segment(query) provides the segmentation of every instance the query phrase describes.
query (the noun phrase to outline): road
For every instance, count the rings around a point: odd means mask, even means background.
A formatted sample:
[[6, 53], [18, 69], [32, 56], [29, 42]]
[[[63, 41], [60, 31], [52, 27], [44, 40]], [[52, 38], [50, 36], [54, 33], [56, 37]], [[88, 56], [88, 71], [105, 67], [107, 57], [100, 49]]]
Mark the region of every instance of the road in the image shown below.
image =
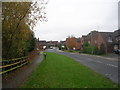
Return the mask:
[[75, 60], [86, 66], [90, 68], [96, 72], [97, 72], [105, 76], [113, 81], [117, 83], [119, 82], [118, 79], [118, 62], [120, 61], [113, 59], [115, 58], [109, 58], [97, 56], [84, 54], [74, 53], [65, 52], [55, 49], [49, 49], [45, 51], [50, 52], [52, 52], [64, 55], [74, 59]]

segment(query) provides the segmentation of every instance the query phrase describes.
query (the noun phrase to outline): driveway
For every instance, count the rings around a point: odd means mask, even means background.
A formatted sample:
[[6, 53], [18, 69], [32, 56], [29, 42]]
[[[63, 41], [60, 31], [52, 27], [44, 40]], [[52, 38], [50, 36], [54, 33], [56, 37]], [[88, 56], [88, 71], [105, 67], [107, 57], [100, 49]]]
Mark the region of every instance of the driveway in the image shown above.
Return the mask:
[[90, 68], [96, 72], [97, 72], [105, 76], [115, 82], [118, 83], [118, 63], [119, 61], [120, 62], [119, 60], [118, 62], [118, 57], [117, 58], [113, 58], [98, 56], [92, 55], [82, 54], [76, 53], [72, 53], [60, 51], [56, 49], [49, 49], [45, 51], [50, 52], [52, 52], [67, 56], [74, 59], [75, 60], [86, 66]]

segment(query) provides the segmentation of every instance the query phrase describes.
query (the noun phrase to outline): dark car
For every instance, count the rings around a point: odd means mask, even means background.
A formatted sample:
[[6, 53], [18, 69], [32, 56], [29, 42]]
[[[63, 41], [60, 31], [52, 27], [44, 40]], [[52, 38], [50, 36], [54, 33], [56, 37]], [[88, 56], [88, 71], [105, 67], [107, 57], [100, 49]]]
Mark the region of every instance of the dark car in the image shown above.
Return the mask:
[[116, 50], [113, 51], [117, 54], [120, 54], [120, 49], [118, 49]]

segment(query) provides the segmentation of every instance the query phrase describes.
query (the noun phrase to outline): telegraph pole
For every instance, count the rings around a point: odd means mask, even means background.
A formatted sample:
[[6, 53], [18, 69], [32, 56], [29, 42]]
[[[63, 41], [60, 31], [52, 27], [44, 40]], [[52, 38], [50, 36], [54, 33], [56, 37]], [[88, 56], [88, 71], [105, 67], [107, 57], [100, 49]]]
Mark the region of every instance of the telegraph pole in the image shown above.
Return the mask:
[[91, 33], [91, 41], [92, 49], [92, 53], [93, 55], [93, 50], [92, 39], [92, 31]]

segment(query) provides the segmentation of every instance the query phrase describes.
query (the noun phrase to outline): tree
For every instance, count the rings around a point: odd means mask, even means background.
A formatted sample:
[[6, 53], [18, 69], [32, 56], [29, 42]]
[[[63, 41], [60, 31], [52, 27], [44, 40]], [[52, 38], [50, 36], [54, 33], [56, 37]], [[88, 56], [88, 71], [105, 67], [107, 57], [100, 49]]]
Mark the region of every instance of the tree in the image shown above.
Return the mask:
[[94, 54], [98, 54], [99, 50], [97, 45], [94, 46], [89, 44], [90, 43], [86, 42], [83, 44], [83, 52], [85, 53]]
[[61, 49], [61, 45], [62, 47], [61, 43], [58, 43], [57, 46], [59, 49], [60, 51]]
[[68, 50], [73, 50], [71, 49], [76, 48], [77, 42], [76, 38], [72, 36], [70, 37], [68, 37], [66, 41], [66, 43]]
[[97, 54], [96, 55], [99, 53], [99, 49], [97, 45], [93, 46], [93, 54]]
[[99, 54], [105, 54], [106, 52], [105, 46], [103, 42], [100, 47]]
[[23, 56], [27, 55], [29, 51], [33, 50], [33, 48], [35, 44], [34, 38], [34, 34], [33, 31], [32, 31], [38, 20], [42, 21], [46, 21], [46, 17], [45, 14], [47, 14], [43, 11], [45, 7], [40, 4], [38, 6], [38, 2], [7, 2], [3, 2], [2, 5], [2, 47], [2, 57], [5, 59], [9, 59]]

